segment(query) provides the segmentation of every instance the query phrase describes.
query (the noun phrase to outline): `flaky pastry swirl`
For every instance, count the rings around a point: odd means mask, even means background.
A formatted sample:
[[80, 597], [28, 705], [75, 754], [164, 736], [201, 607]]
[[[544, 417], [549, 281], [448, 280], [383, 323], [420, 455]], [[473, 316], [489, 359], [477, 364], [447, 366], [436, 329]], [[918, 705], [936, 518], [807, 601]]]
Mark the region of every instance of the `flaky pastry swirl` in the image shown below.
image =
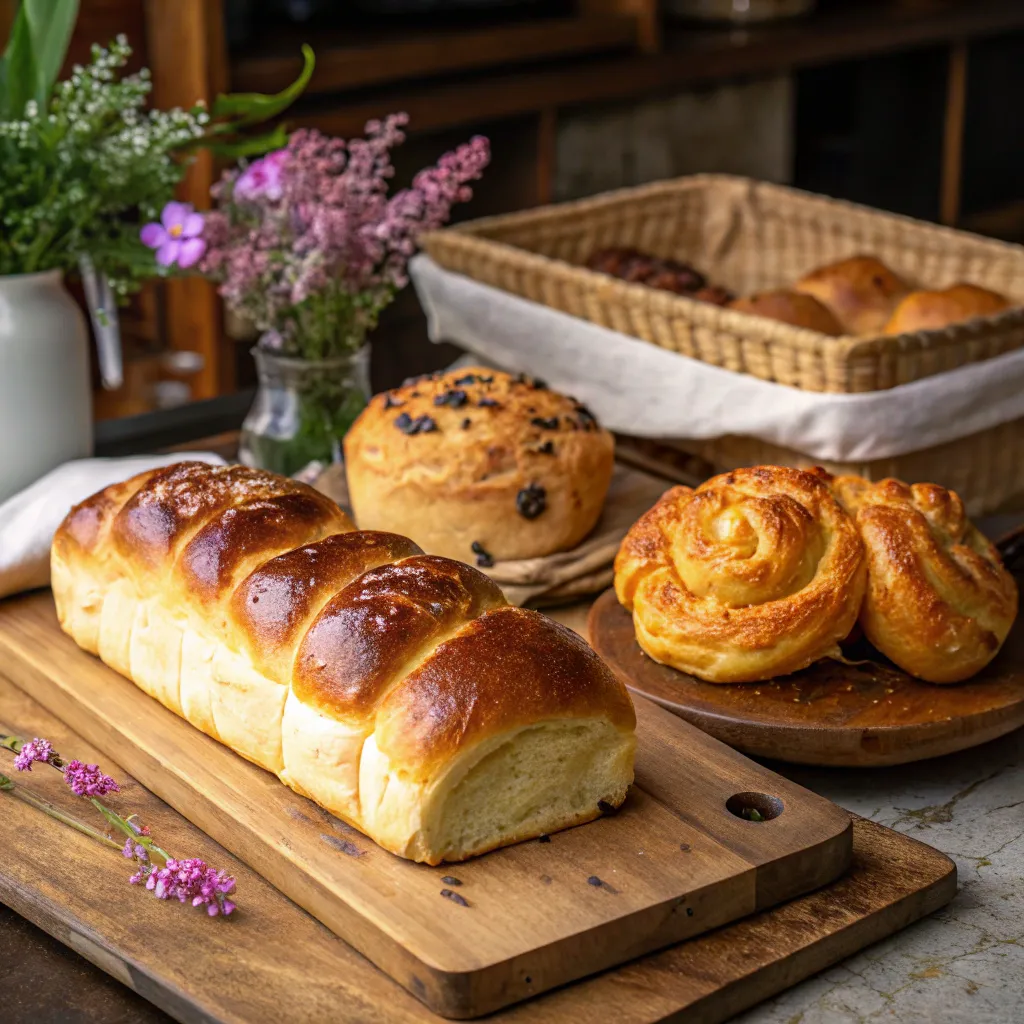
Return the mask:
[[794, 469], [772, 466], [738, 470], [712, 478], [696, 489], [673, 487], [629, 530], [615, 561], [615, 589], [620, 602], [632, 612], [638, 644], [653, 659], [711, 682], [748, 682], [794, 672], [835, 652], [855, 623], [867, 583], [863, 545], [852, 522], [819, 476]]
[[852, 516], [864, 541], [869, 569], [867, 590], [860, 618], [864, 632], [874, 646], [908, 673], [935, 684], [964, 681], [987, 665], [1000, 649], [1017, 615], [1018, 593], [1013, 577], [1005, 570], [994, 547], [968, 520], [960, 496], [935, 484], [908, 485], [890, 478], [873, 484], [859, 477], [845, 476], [832, 481], [833, 491]]

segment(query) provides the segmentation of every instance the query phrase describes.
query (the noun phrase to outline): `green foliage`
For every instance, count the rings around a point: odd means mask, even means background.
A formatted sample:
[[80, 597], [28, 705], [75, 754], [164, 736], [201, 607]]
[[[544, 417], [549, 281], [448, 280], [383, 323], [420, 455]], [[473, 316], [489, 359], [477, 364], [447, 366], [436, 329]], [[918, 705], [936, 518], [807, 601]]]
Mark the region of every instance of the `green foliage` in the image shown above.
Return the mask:
[[16, 15], [7, 47], [0, 61], [0, 120], [12, 119], [22, 115], [29, 100], [41, 107], [47, 103], [65, 57], [78, 14], [79, 0], [22, 0]]
[[238, 117], [237, 127], [242, 127], [266, 121], [278, 115], [293, 103], [304, 91], [312, 75], [315, 65], [315, 56], [311, 47], [304, 43], [302, 50], [304, 65], [298, 79], [283, 91], [274, 95], [267, 95], [255, 93], [246, 93], [219, 95], [212, 108], [213, 117]]
[[280, 113], [302, 92], [314, 68], [313, 53], [304, 46], [304, 71], [294, 84], [277, 95], [247, 94], [217, 97], [215, 118], [201, 104], [190, 110], [147, 110], [151, 84], [147, 69], [130, 76], [121, 73], [132, 51], [122, 35], [106, 50], [94, 46], [88, 67], [75, 66], [69, 78], [55, 85], [77, 17], [78, 0], [22, 0], [0, 66], [0, 274], [31, 273], [51, 269], [73, 270], [85, 254], [122, 297], [155, 272], [152, 254], [139, 240], [140, 225], [157, 218], [184, 174], [193, 151], [205, 145], [222, 157], [254, 156], [286, 144], [288, 135], [282, 125], [256, 135], [245, 130]]
[[33, 97], [38, 79], [29, 25], [22, 8], [15, 19], [9, 43], [4, 55], [4, 93], [2, 98], [5, 116], [13, 116], [18, 112], [23, 111], [28, 103]]
[[33, 97], [39, 106], [46, 105], [65, 59], [78, 14], [79, 0], [23, 0], [19, 13], [25, 15], [29, 25], [37, 76], [35, 93]]
[[90, 255], [97, 270], [107, 274], [116, 293], [123, 295], [153, 270], [150, 255], [138, 238], [139, 223], [157, 216], [185, 172], [185, 165], [172, 156], [179, 147], [202, 137], [209, 118], [205, 110], [145, 111], [151, 86], [148, 73], [119, 77], [131, 51], [122, 37], [107, 51], [94, 46], [92, 63], [86, 68], [76, 67], [70, 78], [58, 84], [47, 106], [28, 100], [20, 117], [0, 123], [0, 274], [29, 273], [55, 268], [71, 271], [84, 253]]

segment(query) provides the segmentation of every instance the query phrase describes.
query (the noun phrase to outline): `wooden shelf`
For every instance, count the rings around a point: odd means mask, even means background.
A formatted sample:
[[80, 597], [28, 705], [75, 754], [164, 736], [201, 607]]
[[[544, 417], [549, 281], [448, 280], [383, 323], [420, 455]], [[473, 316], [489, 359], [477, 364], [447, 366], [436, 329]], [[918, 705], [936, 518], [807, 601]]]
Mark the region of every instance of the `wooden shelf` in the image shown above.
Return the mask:
[[1007, 241], [1019, 243], [1024, 242], [1024, 201], [1018, 200], [992, 209], [964, 216], [960, 225], [966, 230]]
[[[537, 19], [469, 30], [423, 33], [401, 37], [392, 32], [334, 33], [313, 40], [317, 53], [317, 67], [306, 93], [311, 95], [343, 91], [387, 82], [592, 53], [633, 49], [638, 43], [638, 19], [625, 15], [586, 15], [573, 17]], [[290, 32], [275, 40], [271, 48], [260, 48], [231, 62], [231, 86], [236, 91], [277, 92], [295, 80], [301, 69], [300, 46], [306, 37]]]
[[456, 81], [426, 82], [362, 91], [357, 95], [314, 98], [289, 112], [289, 121], [345, 137], [360, 133], [366, 120], [393, 110], [407, 110], [413, 130], [429, 132], [476, 122], [486, 122], [550, 109], [663, 93], [717, 80], [774, 73], [1024, 29], [1024, 4], [1019, 0], [976, 0], [970, 3], [935, 0], [862, 0], [792, 22], [742, 30], [669, 27], [661, 53], [603, 57], [579, 57], [556, 66], [463, 75]]

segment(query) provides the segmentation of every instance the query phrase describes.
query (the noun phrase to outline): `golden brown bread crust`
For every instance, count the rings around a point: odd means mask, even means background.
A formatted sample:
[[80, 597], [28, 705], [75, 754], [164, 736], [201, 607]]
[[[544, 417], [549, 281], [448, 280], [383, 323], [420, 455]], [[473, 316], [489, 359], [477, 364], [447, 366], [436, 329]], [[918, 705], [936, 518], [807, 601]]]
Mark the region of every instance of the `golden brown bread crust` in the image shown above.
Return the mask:
[[109, 515], [116, 512], [111, 523], [111, 541], [119, 556], [138, 570], [166, 574], [173, 554], [184, 584], [210, 599], [233, 587], [244, 570], [251, 552], [265, 561], [268, 543], [286, 551], [300, 543], [354, 528], [335, 502], [308, 486], [270, 473], [239, 466], [220, 467], [185, 461], [117, 485], [111, 496], [97, 495], [70, 512], [68, 529], [73, 537], [77, 534], [76, 520], [93, 516], [91, 503]]
[[836, 495], [855, 518], [866, 547], [869, 568], [868, 585], [860, 620], [869, 641], [908, 673], [933, 683], [962, 682], [982, 669], [997, 654], [1017, 615], [1018, 591], [1012, 576], [1003, 568], [996, 550], [967, 519], [961, 499], [955, 493], [933, 484], [908, 485], [891, 478], [872, 484], [862, 478], [846, 476], [832, 482]]
[[874, 256], [857, 255], [816, 269], [799, 280], [794, 286], [794, 291], [809, 295], [828, 308], [842, 327], [844, 333], [855, 335], [868, 335], [881, 333], [897, 304], [910, 290], [910, 285]]
[[908, 332], [940, 329], [978, 317], [991, 316], [1011, 308], [1011, 303], [1005, 296], [977, 286], [961, 283], [942, 290], [910, 292], [898, 305], [884, 328], [884, 335], [896, 335]]
[[763, 292], [737, 299], [729, 303], [728, 308], [738, 311], [779, 321], [832, 336], [841, 336], [844, 332], [843, 327], [829, 309], [812, 296], [789, 290], [776, 290]]
[[71, 509], [55, 537], [54, 543], [59, 551], [64, 552], [77, 547], [82, 553], [97, 554], [107, 542], [114, 518], [129, 498], [161, 471], [153, 470], [144, 472], [124, 482], [112, 485], [87, 499]]
[[541, 556], [576, 546], [597, 523], [610, 482], [614, 458], [614, 440], [582, 405], [523, 376], [474, 368], [426, 377], [374, 398], [345, 438], [346, 469], [353, 512], [360, 528], [385, 530], [408, 536], [427, 552], [471, 562]]
[[384, 564], [421, 554], [419, 547], [406, 538], [382, 532], [355, 531], [328, 537], [316, 543], [298, 548], [266, 561], [243, 581], [231, 599], [231, 615], [240, 630], [249, 655], [260, 671], [283, 678], [291, 671], [299, 643], [324, 606], [339, 591], [366, 572]]
[[746, 682], [788, 674], [836, 651], [855, 623], [867, 582], [863, 546], [853, 524], [818, 475], [788, 468], [768, 466], [734, 471], [710, 479], [695, 490], [675, 486], [633, 526], [623, 543], [615, 561], [615, 589], [621, 603], [632, 612], [639, 644], [653, 659], [712, 682]]
[[375, 714], [379, 703], [389, 690], [441, 642], [487, 610], [507, 604], [499, 587], [477, 569], [439, 556], [419, 555], [369, 570], [337, 593], [326, 605], [302, 639], [295, 662], [292, 689], [298, 699], [332, 717], [349, 718]]
[[491, 734], [511, 731], [551, 717], [586, 719], [598, 705], [616, 728], [627, 732], [635, 729], [635, 712], [626, 691], [591, 648], [573, 631], [536, 612], [510, 606], [487, 611], [456, 636], [440, 645], [432, 657], [410, 674], [403, 687], [392, 690], [382, 705], [378, 720], [378, 746], [396, 766], [416, 777], [426, 778], [465, 745]]
[[[388, 533], [356, 532], [339, 507], [305, 485], [247, 468], [181, 464], [110, 487], [70, 511], [54, 540], [50, 567], [60, 625], [77, 641], [184, 718], [361, 829], [390, 851], [419, 860], [457, 859], [596, 817], [598, 802], [620, 805], [632, 779], [634, 719], [626, 690], [577, 638], [529, 612], [477, 626], [478, 617], [507, 608], [501, 590], [476, 568], [424, 553], [409, 539]], [[392, 763], [381, 744], [404, 750], [406, 760]], [[501, 643], [523, 646], [518, 655], [496, 653]], [[494, 668], [498, 662], [523, 675], [511, 680]], [[385, 704], [389, 731], [382, 733], [378, 718]], [[451, 664], [451, 649], [461, 652], [457, 667]]]

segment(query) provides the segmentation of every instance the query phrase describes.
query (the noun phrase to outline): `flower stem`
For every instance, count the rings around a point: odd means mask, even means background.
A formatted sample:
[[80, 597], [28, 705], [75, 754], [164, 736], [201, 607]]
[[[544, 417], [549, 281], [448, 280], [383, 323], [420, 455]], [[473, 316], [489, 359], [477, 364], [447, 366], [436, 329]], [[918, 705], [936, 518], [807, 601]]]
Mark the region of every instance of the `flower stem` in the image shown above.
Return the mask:
[[121, 845], [89, 826], [66, 814], [22, 787], [15, 784], [5, 776], [0, 776], [0, 788], [10, 791], [12, 795], [68, 826], [114, 849], [121, 850]]
[[166, 861], [171, 859], [171, 855], [156, 845], [150, 837], [143, 835], [125, 819], [93, 797], [90, 801], [109, 824], [129, 838], [136, 844], [142, 846], [150, 855], [154, 854]]

